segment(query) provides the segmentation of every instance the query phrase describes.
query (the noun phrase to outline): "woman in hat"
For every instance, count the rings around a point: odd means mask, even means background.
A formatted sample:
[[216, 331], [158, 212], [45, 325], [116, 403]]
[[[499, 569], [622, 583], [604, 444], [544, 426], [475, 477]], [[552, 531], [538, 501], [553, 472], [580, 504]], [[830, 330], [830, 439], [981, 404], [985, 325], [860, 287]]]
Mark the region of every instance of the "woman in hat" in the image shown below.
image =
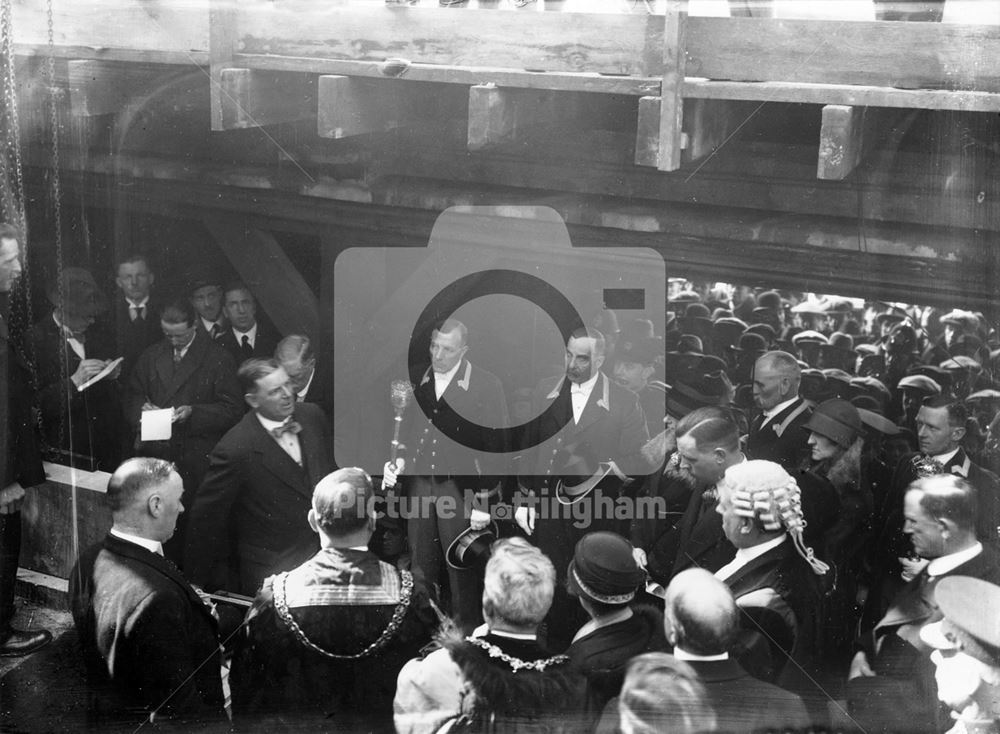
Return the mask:
[[839, 582], [837, 591], [826, 603], [826, 641], [833, 647], [849, 641], [853, 625], [850, 609], [856, 596], [856, 583], [866, 546], [870, 538], [873, 507], [871, 487], [862, 468], [864, 442], [861, 417], [857, 408], [845, 400], [831, 399], [819, 404], [804, 427], [809, 433], [810, 458], [805, 469], [824, 478], [834, 486], [840, 500], [840, 511], [834, 523], [823, 535], [822, 554], [836, 569]]

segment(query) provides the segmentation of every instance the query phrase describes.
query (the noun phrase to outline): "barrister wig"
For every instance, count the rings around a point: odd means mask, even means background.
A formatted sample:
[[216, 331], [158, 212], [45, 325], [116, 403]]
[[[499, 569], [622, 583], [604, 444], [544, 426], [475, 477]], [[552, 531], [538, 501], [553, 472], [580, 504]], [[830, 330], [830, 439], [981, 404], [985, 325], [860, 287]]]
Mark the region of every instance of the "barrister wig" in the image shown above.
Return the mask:
[[817, 558], [812, 548], [806, 546], [802, 535], [807, 522], [802, 513], [800, 490], [794, 478], [777, 463], [760, 460], [752, 460], [731, 466], [726, 472], [722, 481], [731, 492], [734, 511], [737, 516], [753, 519], [767, 532], [786, 531], [791, 538], [797, 551], [817, 575], [825, 575], [830, 567]]

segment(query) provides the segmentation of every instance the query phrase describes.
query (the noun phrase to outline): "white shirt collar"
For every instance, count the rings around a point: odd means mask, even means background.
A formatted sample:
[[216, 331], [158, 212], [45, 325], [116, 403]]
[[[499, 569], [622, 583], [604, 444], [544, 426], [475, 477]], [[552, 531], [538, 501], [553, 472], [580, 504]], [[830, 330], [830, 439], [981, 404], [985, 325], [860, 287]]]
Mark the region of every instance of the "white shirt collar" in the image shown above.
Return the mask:
[[444, 373], [439, 373], [432, 370], [435, 382], [436, 388], [441, 388], [436, 391], [439, 397], [447, 388], [458, 371], [463, 361], [459, 360], [450, 370]]
[[146, 306], [149, 300], [149, 296], [148, 295], [138, 302], [134, 302], [127, 297], [125, 298], [127, 306], [130, 307], [141, 308]]
[[602, 628], [627, 620], [634, 615], [630, 607], [626, 606], [624, 608], [615, 612], [605, 615], [596, 619], [591, 619], [581, 627], [573, 638], [573, 643], [593, 633]]
[[232, 330], [238, 344], [242, 345], [242, 340], [243, 336], [249, 337], [250, 344], [255, 346], [255, 341], [257, 330], [257, 322], [247, 331], [245, 332], [238, 331], [234, 326]]
[[780, 403], [771, 409], [764, 412], [764, 423], [766, 423], [774, 417], [793, 404], [799, 399], [797, 395], [790, 399]]
[[269, 432], [274, 429], [283, 426], [286, 422], [295, 416], [290, 416], [287, 418], [280, 421], [276, 421], [267, 418], [256, 412], [256, 417], [264, 428]]
[[716, 655], [699, 655], [689, 652], [678, 646], [674, 646], [673, 651], [673, 655], [676, 659], [684, 661], [717, 661], [730, 659], [728, 653], [723, 653]]
[[598, 370], [592, 377], [583, 383], [571, 383], [571, 393], [582, 394], [588, 399], [597, 381], [601, 374]]
[[163, 556], [162, 546], [161, 542], [138, 536], [113, 528], [108, 532], [113, 536], [125, 541], [138, 545], [157, 555]]
[[973, 546], [963, 550], [933, 559], [928, 563], [927, 570], [928, 575], [933, 577], [940, 576], [954, 570], [960, 566], [978, 555], [983, 551], [983, 547], [980, 542], [976, 542]]
[[929, 457], [933, 460], [938, 462], [943, 466], [947, 467], [952, 461], [957, 454], [959, 450], [957, 447], [955, 450], [942, 454]]
[[314, 367], [309, 379], [304, 387], [297, 393], [297, 397], [301, 400], [307, 396], [309, 389], [315, 377], [316, 371]]
[[732, 561], [721, 568], [714, 575], [719, 579], [724, 581], [732, 576], [739, 570], [755, 559], [763, 555], [769, 551], [779, 546], [787, 536], [786, 532], [773, 539], [752, 547], [738, 549]]

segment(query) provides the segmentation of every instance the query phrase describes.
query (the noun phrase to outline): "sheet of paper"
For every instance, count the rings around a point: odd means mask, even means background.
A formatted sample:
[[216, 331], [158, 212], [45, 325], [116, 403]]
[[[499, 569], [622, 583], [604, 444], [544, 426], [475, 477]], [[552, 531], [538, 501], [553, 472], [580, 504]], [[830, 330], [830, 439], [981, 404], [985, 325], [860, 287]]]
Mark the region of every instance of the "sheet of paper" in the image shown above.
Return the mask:
[[170, 440], [172, 433], [172, 422], [173, 408], [165, 408], [167, 409], [147, 410], [142, 412], [141, 417], [141, 441]]
[[82, 392], [83, 391], [106, 377], [117, 368], [119, 364], [123, 361], [123, 357], [120, 357], [108, 362], [100, 372], [78, 387], [78, 391]]

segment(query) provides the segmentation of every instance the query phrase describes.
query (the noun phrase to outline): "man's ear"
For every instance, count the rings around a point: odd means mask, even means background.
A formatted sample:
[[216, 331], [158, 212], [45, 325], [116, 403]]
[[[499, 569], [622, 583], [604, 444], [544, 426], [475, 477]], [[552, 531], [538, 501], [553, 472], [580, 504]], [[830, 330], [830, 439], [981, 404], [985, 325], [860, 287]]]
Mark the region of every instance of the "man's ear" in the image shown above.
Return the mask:
[[724, 464], [727, 458], [727, 454], [726, 450], [721, 447], [718, 447], [713, 450], [713, 455], [717, 464]]
[[147, 500], [147, 511], [151, 517], [158, 518], [162, 515], [163, 503], [161, 496], [156, 493], [152, 493]]
[[251, 408], [256, 409], [259, 405], [259, 401], [254, 393], [247, 393], [243, 396], [245, 401]]
[[592, 359], [592, 375], [604, 365], [606, 355], [601, 355]]
[[310, 527], [314, 532], [319, 533], [320, 531], [317, 518], [316, 513], [314, 509], [310, 508], [308, 512], [307, 517], [308, 523]]
[[952, 427], [951, 430], [952, 436], [952, 440], [956, 443], [960, 443], [965, 436], [967, 431], [966, 427], [962, 426], [957, 427]]

